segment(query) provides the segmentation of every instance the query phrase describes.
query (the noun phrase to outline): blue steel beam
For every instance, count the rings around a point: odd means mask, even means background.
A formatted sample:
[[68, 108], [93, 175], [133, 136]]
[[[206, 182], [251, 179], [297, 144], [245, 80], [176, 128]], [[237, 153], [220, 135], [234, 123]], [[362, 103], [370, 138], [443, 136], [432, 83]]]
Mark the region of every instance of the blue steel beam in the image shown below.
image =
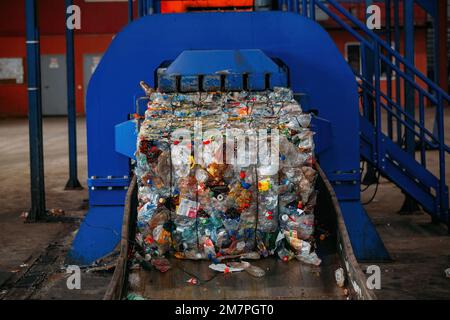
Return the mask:
[[144, 6], [143, 1], [145, 0], [137, 0], [138, 2], [138, 17], [142, 17], [144, 14]]
[[[362, 65], [363, 77], [366, 79], [374, 79], [374, 63], [373, 52], [366, 46], [361, 47], [361, 54], [363, 57], [362, 61], [363, 61]], [[366, 118], [367, 116], [373, 125], [374, 122], [374, 113], [373, 102], [370, 96], [367, 95], [368, 90], [363, 90], [365, 95], [364, 102], [364, 106], [366, 113]], [[365, 0], [365, 4], [366, 8], [372, 4], [372, 0]], [[365, 19], [367, 22], [368, 16], [367, 11], [365, 11]]]
[[299, 1], [301, 0], [292, 0], [293, 2], [292, 9], [294, 13], [299, 13]]
[[[436, 9], [433, 16], [434, 39], [434, 81], [439, 84], [442, 89], [448, 92], [448, 63], [447, 33], [448, 28], [447, 26], [448, 22], [446, 1], [440, 1], [436, 0]], [[433, 128], [433, 132], [437, 137], [439, 134], [439, 115], [436, 107], [434, 127]]]
[[310, 10], [309, 15], [310, 19], [314, 20], [314, 21], [316, 20], [315, 7], [315, 2], [317, 1], [313, 0], [310, 0], [309, 7], [309, 12]]
[[155, 7], [154, 9], [155, 4], [155, 0], [147, 0], [147, 14], [151, 14], [155, 13]]
[[130, 24], [133, 20], [134, 15], [133, 6], [133, 0], [128, 0], [128, 21]]
[[[392, 46], [391, 27], [391, 0], [385, 0], [385, 17], [386, 31], [386, 40], [390, 46]], [[390, 100], [392, 97], [392, 69], [386, 63], [386, 74], [387, 90], [387, 94]], [[389, 113], [387, 122], [388, 121], [387, 125], [388, 135], [391, 140], [393, 139], [393, 117]], [[392, 55], [388, 54], [390, 60]]]
[[40, 60], [40, 41], [37, 17], [37, 4], [36, 0], [26, 0], [26, 37], [27, 59], [27, 77], [29, 108], [29, 132], [30, 164], [31, 208], [28, 218], [29, 221], [35, 221], [45, 216], [46, 212], [45, 207], [44, 165], [43, 154], [42, 116], [41, 83]]
[[[69, 170], [69, 179], [65, 187], [66, 190], [74, 190], [83, 189], [78, 179], [77, 164], [77, 150], [76, 127], [76, 114], [75, 91], [75, 73], [74, 40], [74, 30], [66, 26], [66, 57], [67, 79], [67, 91], [68, 113], [68, 124]], [[73, 4], [73, 0], [65, 0], [66, 16], [66, 20], [72, 15], [66, 11]]]
[[[403, 8], [404, 14], [404, 32], [405, 54], [405, 59], [409, 64], [413, 66], [415, 65], [414, 56], [415, 51], [414, 48], [414, 0], [405, 0]], [[414, 97], [414, 93], [413, 89], [409, 83], [405, 83], [405, 109], [410, 116], [414, 118], [415, 112], [414, 103], [415, 105]], [[406, 146], [407, 150], [410, 154], [414, 154], [415, 150], [415, 144], [414, 137], [410, 131], [406, 129]], [[405, 73], [410, 77], [414, 76], [413, 71], [406, 67]]]
[[[369, 47], [365, 45], [360, 45], [361, 62], [362, 74], [365, 79], [375, 79], [375, 63], [374, 56], [373, 52]], [[363, 106], [365, 115], [374, 126], [375, 122], [375, 110], [374, 105], [375, 101], [371, 95], [371, 91], [367, 84], [363, 82]], [[377, 175], [375, 167], [371, 164], [367, 162], [366, 173], [363, 179], [363, 183], [367, 185], [373, 184], [377, 182]], [[365, 0], [365, 7], [367, 8], [374, 3], [372, 0]], [[368, 13], [366, 9], [365, 14], [365, 20], [367, 21], [368, 17]]]
[[280, 11], [284, 10], [283, 9], [283, 0], [277, 0], [277, 9]]
[[420, 5], [427, 13], [429, 13], [433, 18], [437, 16], [438, 10], [438, 2], [447, 2], [444, 0], [415, 0], [419, 6]]
[[308, 15], [308, 0], [302, 0], [302, 15], [305, 17], [309, 16]]
[[153, 12], [159, 14], [157, 13], [161, 13], [161, 0], [153, 0]]

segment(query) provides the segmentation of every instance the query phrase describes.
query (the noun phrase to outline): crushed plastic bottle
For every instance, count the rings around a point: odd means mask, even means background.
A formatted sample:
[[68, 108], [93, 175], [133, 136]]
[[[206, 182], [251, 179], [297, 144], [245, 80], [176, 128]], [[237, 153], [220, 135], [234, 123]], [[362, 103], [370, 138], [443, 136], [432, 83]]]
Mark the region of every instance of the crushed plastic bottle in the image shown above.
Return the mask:
[[209, 265], [209, 268], [215, 271], [216, 271], [227, 274], [228, 273], [236, 272], [240, 272], [244, 270], [244, 267], [241, 265], [236, 265], [235, 267], [227, 265], [228, 264], [213, 264]]
[[445, 274], [447, 278], [450, 278], [450, 268], [448, 268], [445, 270]]
[[344, 287], [345, 283], [345, 276], [344, 269], [341, 267], [336, 270], [335, 271], [335, 279], [338, 286], [339, 287], [341, 288]]
[[311, 264], [315, 266], [319, 266], [321, 264], [322, 260], [317, 256], [316, 252], [312, 252], [310, 253], [302, 253], [298, 255], [295, 256], [296, 259], [307, 264]]
[[127, 296], [127, 300], [146, 300], [146, 299], [139, 295], [134, 293], [129, 293]]

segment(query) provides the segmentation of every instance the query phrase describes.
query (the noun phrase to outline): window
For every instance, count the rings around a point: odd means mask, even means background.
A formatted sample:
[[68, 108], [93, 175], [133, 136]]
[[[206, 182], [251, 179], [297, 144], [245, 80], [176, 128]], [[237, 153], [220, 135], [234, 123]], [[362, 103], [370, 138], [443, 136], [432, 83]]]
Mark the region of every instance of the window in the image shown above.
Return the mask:
[[[345, 58], [348, 63], [355, 74], [362, 74], [361, 53], [360, 44], [356, 42], [350, 42], [345, 44]], [[380, 61], [380, 80], [386, 80], [387, 76], [387, 72], [388, 66], [384, 61]], [[395, 77], [395, 72], [391, 70], [391, 76], [393, 80]], [[381, 50], [381, 54], [387, 56], [386, 50]], [[394, 57], [391, 57], [391, 62], [394, 63]]]
[[356, 6], [352, 6], [348, 8], [348, 11], [352, 16], [357, 17], [358, 17], [358, 8]]
[[354, 73], [359, 74], [361, 73], [361, 59], [360, 44], [358, 43], [346, 43], [345, 48], [345, 57], [350, 66]]

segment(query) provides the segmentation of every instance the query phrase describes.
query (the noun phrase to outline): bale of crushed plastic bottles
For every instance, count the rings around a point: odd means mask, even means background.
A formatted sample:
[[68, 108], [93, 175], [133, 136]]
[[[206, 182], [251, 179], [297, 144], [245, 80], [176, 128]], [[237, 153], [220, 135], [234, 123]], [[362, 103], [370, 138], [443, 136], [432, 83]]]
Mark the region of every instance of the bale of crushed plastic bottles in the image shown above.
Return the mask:
[[310, 128], [311, 116], [303, 111], [289, 88], [276, 88], [272, 91], [256, 92], [167, 94], [156, 92], [148, 92], [148, 108], [140, 127], [137, 144], [135, 173], [138, 181], [138, 206], [136, 241], [145, 253], [146, 261], [170, 255], [185, 259], [207, 259], [217, 261], [232, 257], [260, 258], [275, 255], [286, 261], [296, 258], [301, 261], [317, 265], [321, 262], [314, 251], [313, 238], [314, 229], [315, 183], [317, 174], [313, 167], [314, 159], [313, 133]]

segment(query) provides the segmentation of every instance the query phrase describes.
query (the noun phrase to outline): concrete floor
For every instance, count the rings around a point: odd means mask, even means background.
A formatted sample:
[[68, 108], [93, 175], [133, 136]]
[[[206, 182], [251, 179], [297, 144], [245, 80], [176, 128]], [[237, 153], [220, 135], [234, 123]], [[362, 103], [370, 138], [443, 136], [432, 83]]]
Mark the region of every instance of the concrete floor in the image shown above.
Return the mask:
[[[377, 195], [372, 203], [365, 207], [383, 241], [393, 261], [385, 263], [365, 263], [360, 265], [365, 273], [369, 265], [378, 265], [381, 270], [381, 290], [376, 290], [377, 298], [382, 299], [450, 299], [450, 279], [446, 278], [444, 270], [450, 267], [450, 237], [445, 226], [441, 224], [436, 225], [431, 223], [431, 217], [425, 213], [419, 213], [407, 216], [398, 214], [404, 198], [400, 190], [388, 181], [382, 179]], [[363, 194], [363, 202], [373, 194], [373, 186]]]
[[[445, 278], [444, 270], [450, 267], [450, 238], [444, 225], [431, 225], [429, 216], [425, 214], [408, 216], [402, 216], [397, 214], [403, 200], [401, 192], [389, 182], [382, 180], [379, 190], [373, 202], [366, 207], [393, 259], [390, 263], [378, 264], [382, 271], [382, 289], [376, 292], [381, 299], [418, 298], [443, 298], [450, 299], [450, 280]], [[0, 186], [1, 201], [0, 214], [0, 286], [2, 278], [18, 279], [28, 271], [33, 262], [42, 260], [57, 246], [61, 246], [60, 255], [66, 252], [78, 223], [48, 223], [24, 224], [20, 214], [30, 208], [29, 191], [28, 124], [26, 119], [0, 120], [0, 178], [2, 182]], [[67, 216], [82, 218], [86, 211], [87, 201], [87, 190], [65, 191], [64, 187], [68, 177], [67, 134], [67, 122], [65, 118], [44, 118], [44, 142], [47, 208], [62, 208]], [[101, 298], [109, 279], [108, 275], [90, 278], [84, 292], [69, 292], [64, 286], [65, 275], [60, 269], [62, 258], [54, 259], [52, 270], [34, 292], [16, 291], [11, 298], [34, 298], [55, 299], [59, 297], [74, 299]], [[79, 117], [77, 131], [78, 139], [79, 179], [82, 185], [86, 188], [86, 152], [85, 119]], [[437, 166], [436, 153], [430, 152], [430, 166]], [[373, 186], [363, 194], [363, 201], [372, 196]], [[447, 144], [450, 144], [450, 126], [446, 127]], [[7, 293], [5, 289], [0, 287], [0, 298]], [[446, 124], [450, 121], [450, 112], [446, 112]], [[368, 264], [363, 264], [361, 269], [365, 270]], [[447, 184], [450, 175], [447, 170]]]
[[[0, 120], [0, 182], [0, 193], [2, 197], [0, 211], [0, 271], [5, 281], [8, 277], [12, 281], [23, 276], [40, 256], [44, 254], [47, 247], [52, 244], [60, 242], [70, 242], [65, 238], [73, 236], [73, 232], [77, 229], [78, 223], [40, 223], [32, 224], [24, 223], [21, 213], [30, 210], [28, 121], [24, 119]], [[88, 195], [87, 190], [65, 191], [64, 188], [68, 178], [68, 167], [67, 120], [63, 118], [45, 118], [43, 123], [44, 141], [46, 205], [48, 209], [63, 209], [66, 216], [82, 219], [86, 211]], [[79, 172], [79, 179], [82, 185], [86, 186], [86, 148], [85, 121], [82, 117], [78, 122], [77, 134], [78, 138]]]
[[[22, 212], [30, 209], [28, 121], [24, 119], [11, 119], [0, 121], [0, 178], [0, 193], [2, 197], [0, 212], [1, 229], [0, 236], [0, 268], [10, 270], [15, 268], [28, 259], [31, 253], [41, 249], [48, 243], [57, 237], [66, 227], [62, 224], [24, 224], [20, 216]], [[46, 203], [48, 209], [63, 209], [67, 215], [81, 217], [85, 210], [87, 198], [87, 190], [75, 191], [64, 191], [68, 176], [68, 161], [67, 126], [65, 118], [45, 118], [43, 126], [44, 135], [45, 179]], [[78, 130], [79, 178], [81, 183], [85, 186], [86, 176], [86, 152], [85, 123], [83, 118], [78, 123]]]
[[[450, 237], [446, 226], [442, 224], [435, 225], [431, 223], [431, 217], [424, 212], [406, 216], [398, 214], [405, 198], [400, 189], [385, 179], [381, 179], [379, 189], [372, 203], [365, 206], [368, 213], [383, 241], [393, 261], [388, 263], [373, 263], [380, 266], [382, 272], [381, 283], [381, 290], [376, 291], [377, 297], [381, 299], [450, 299], [450, 279], [446, 278], [444, 270], [450, 267]], [[426, 158], [427, 162], [427, 169], [439, 177], [439, 160], [437, 151], [429, 151]], [[450, 108], [446, 108], [444, 112], [445, 136], [446, 144], [450, 146]], [[425, 109], [425, 127], [433, 133], [434, 117], [433, 109]], [[362, 203], [367, 202], [373, 195], [376, 186], [372, 186], [362, 194]], [[446, 154], [446, 184], [450, 186], [450, 155]], [[365, 271], [370, 264], [360, 264]], [[421, 159], [418, 152], [415, 159]]]

